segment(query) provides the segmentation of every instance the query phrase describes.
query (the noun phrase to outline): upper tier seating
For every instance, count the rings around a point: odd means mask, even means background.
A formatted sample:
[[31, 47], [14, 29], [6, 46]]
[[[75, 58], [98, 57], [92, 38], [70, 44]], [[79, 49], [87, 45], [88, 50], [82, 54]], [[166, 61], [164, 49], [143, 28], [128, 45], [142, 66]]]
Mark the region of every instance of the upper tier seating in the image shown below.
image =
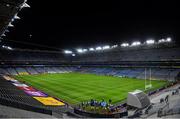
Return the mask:
[[134, 50], [126, 50], [112, 51], [95, 53], [83, 53], [76, 57], [74, 61], [79, 62], [103, 62], [120, 61], [169, 61], [173, 60], [172, 61], [176, 60], [180, 61], [180, 52], [179, 54], [180, 48], [159, 48], [157, 49], [152, 49]]
[[42, 51], [22, 50], [17, 50], [11, 51], [0, 49], [0, 60], [1, 62], [8, 61], [14, 61], [14, 63], [25, 61], [27, 61], [25, 63], [33, 62], [34, 63], [39, 63], [43, 62], [56, 63], [58, 62], [69, 63], [69, 61], [71, 61], [75, 63], [80, 62], [106, 62], [119, 61], [117, 62], [124, 61], [180, 61], [180, 55], [179, 50], [180, 52], [180, 47], [166, 47], [162, 48], [161, 46], [161, 48], [137, 49], [120, 49], [122, 48], [117, 49], [113, 49], [105, 51], [98, 51], [82, 53], [77, 53], [75, 57], [66, 56], [59, 52], [48, 52]]
[[62, 63], [65, 59], [62, 54], [58, 53], [46, 52], [41, 52], [35, 51], [37, 52], [31, 51], [22, 51], [24, 50], [20, 51], [22, 50], [18, 51], [20, 50], [11, 51], [0, 49], [0, 61], [17, 61], [15, 62], [20, 61], [36, 61], [38, 62], [45, 61], [49, 62], [62, 61]]

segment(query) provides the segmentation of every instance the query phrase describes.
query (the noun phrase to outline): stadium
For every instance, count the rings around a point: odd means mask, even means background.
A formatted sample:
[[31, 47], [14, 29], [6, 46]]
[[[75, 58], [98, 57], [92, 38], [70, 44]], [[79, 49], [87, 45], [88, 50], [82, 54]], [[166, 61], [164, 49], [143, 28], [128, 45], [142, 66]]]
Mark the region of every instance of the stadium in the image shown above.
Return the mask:
[[70, 118], [159, 118], [180, 118], [180, 112], [180, 46], [173, 37], [150, 38], [143, 41], [136, 40], [132, 41], [127, 41], [119, 43], [112, 43], [109, 45], [85, 45], [81, 47], [64, 48], [60, 51], [54, 50], [50, 46], [40, 45], [40, 49], [32, 48], [33, 45], [37, 47], [37, 44], [27, 44], [32, 46], [25, 48], [26, 43], [12, 47], [14, 41], [6, 38], [11, 27], [14, 27], [13, 23], [17, 20], [21, 22], [21, 18], [17, 15], [32, 7], [29, 5], [27, 0], [1, 0], [0, 3], [0, 85], [0, 118]]

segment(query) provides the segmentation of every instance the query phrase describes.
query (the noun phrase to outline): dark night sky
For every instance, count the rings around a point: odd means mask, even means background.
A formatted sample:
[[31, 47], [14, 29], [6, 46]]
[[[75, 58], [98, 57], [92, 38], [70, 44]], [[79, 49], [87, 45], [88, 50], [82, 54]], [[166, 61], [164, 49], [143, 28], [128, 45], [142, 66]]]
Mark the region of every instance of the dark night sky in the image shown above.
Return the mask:
[[[126, 2], [115, 2], [111, 1], [105, 2], [106, 1], [98, 2], [89, 1], [85, 0], [84, 2], [80, 1], [68, 1], [58, 2], [59, 0], [47, 0], [43, 0], [42, 3], [36, 2], [39, 0], [29, 0], [28, 2], [31, 6], [31, 8], [27, 8], [22, 10], [19, 14], [21, 20], [15, 22], [15, 28], [11, 28], [10, 32], [8, 35], [7, 39], [16, 41], [33, 43], [43, 45], [47, 45], [51, 47], [55, 47], [60, 49], [67, 48], [73, 48], [91, 46], [95, 46], [103, 44], [119, 44], [125, 41], [130, 42], [135, 40], [139, 40], [143, 41], [149, 38], [153, 38], [157, 39], [169, 36], [178, 42], [179, 18], [179, 8], [177, 1], [173, 0], [169, 0], [169, 2], [157, 0], [149, 2], [146, 0], [141, 1], [137, 0], [126, 0]], [[20, 45], [26, 48], [33, 48], [33, 46], [30, 47], [26, 45]], [[16, 45], [11, 42], [8, 43], [14, 46]], [[32, 34], [32, 38], [28, 38], [30, 34]]]

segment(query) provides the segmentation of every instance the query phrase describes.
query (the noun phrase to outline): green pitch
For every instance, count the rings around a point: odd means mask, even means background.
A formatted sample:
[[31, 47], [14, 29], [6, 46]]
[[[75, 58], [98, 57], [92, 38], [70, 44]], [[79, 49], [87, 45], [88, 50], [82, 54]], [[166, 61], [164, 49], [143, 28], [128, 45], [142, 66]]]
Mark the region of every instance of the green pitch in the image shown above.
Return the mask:
[[[19, 80], [24, 81], [28, 84], [36, 88], [49, 94], [49, 95], [57, 97], [62, 100], [70, 104], [75, 104], [92, 99], [100, 100], [104, 99], [108, 101], [110, 98], [112, 101], [112, 103], [116, 103], [123, 100], [127, 97], [127, 93], [130, 91], [133, 91], [137, 89], [144, 90], [144, 80], [128, 78], [123, 78], [108, 76], [106, 76], [91, 74], [71, 73], [65, 73], [61, 74], [45, 74], [31, 75], [27, 75], [15, 76], [15, 78]], [[154, 80], [152, 82], [153, 89], [159, 88], [167, 84], [168, 83], [164, 81]]]

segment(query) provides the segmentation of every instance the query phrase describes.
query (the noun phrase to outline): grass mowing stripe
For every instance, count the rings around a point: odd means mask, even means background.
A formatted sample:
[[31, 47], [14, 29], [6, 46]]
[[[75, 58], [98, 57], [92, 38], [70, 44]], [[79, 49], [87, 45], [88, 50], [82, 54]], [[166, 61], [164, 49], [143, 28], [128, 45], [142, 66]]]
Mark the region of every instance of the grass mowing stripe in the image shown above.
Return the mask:
[[[39, 88], [38, 89], [40, 88], [46, 91], [51, 93], [52, 91], [49, 90], [53, 90], [55, 94], [56, 92], [56, 94], [59, 93], [67, 96], [65, 96], [66, 98], [65, 99], [70, 97], [70, 98], [74, 100], [79, 99], [81, 99], [81, 95], [83, 94], [78, 95], [77, 92], [74, 96], [73, 94], [72, 96], [73, 92], [68, 92], [71, 90], [67, 90], [63, 92], [59, 92], [60, 90], [59, 89], [57, 90], [56, 86], [51, 86], [53, 87], [49, 86], [48, 91], [47, 88], [43, 88], [47, 86], [45, 85], [44, 85], [41, 83], [41, 85], [35, 86]], [[32, 80], [31, 82], [34, 84], [32, 85], [36, 85], [38, 82], [38, 80]], [[62, 98], [63, 97], [65, 97], [61, 95], [61, 100]], [[36, 79], [38, 79], [37, 77]], [[64, 93], [65, 92], [67, 93]]]
[[[54, 96], [58, 96], [59, 98], [59, 91], [58, 93], [59, 90], [56, 91], [57, 88], [56, 87], [52, 88], [50, 87], [46, 88], [45, 89], [46, 85], [38, 84], [38, 82], [34, 80], [30, 82], [32, 83], [30, 84], [35, 85], [36, 88], [39, 89], [40, 89], [49, 93], [50, 94], [52, 94]], [[68, 101], [69, 100], [73, 101], [74, 102], [78, 102], [78, 100], [74, 100], [76, 99], [72, 98], [72, 95], [70, 98], [67, 94], [65, 94], [60, 96], [62, 97], [59, 99], [64, 99]], [[64, 94], [62, 92], [61, 92], [61, 94]], [[36, 79], [38, 79], [37, 77]], [[37, 84], [39, 85], [36, 85]], [[70, 99], [67, 99], [68, 98]]]
[[[52, 79], [48, 80], [45, 80], [50, 84], [51, 83], [52, 85], [52, 82], [49, 82], [53, 80]], [[68, 83], [68, 87], [70, 85], [71, 88], [73, 86], [69, 84], [71, 83]], [[82, 86], [78, 85], [75, 86], [79, 86], [82, 88]], [[53, 82], [54, 85], [56, 83], [54, 82]], [[85, 88], [88, 88], [86, 85]], [[65, 84], [64, 82], [63, 86]], [[100, 90], [103, 91], [105, 90]], [[88, 93], [91, 94], [93, 93]], [[92, 89], [91, 87], [90, 89]], [[92, 92], [91, 90], [90, 92]], [[77, 88], [78, 87], [76, 87], [76, 88]], [[80, 89], [80, 91], [81, 91], [81, 90]]]
[[[34, 75], [20, 76], [16, 76], [16, 78], [25, 81], [29, 84], [37, 88], [38, 89], [48, 93], [49, 94], [59, 98], [71, 104], [76, 104], [82, 101], [86, 100], [95, 99], [100, 100], [103, 98], [106, 100], [112, 99], [114, 104], [115, 103], [126, 98], [128, 92], [136, 89], [140, 89], [144, 90], [144, 80], [135, 79], [129, 78], [123, 78], [108, 76], [100, 76], [93, 74], [70, 73], [69, 73], [65, 73], [61, 74], [46, 74]], [[154, 88], [158, 88], [167, 83], [163, 81], [152, 81], [153, 87]]]

